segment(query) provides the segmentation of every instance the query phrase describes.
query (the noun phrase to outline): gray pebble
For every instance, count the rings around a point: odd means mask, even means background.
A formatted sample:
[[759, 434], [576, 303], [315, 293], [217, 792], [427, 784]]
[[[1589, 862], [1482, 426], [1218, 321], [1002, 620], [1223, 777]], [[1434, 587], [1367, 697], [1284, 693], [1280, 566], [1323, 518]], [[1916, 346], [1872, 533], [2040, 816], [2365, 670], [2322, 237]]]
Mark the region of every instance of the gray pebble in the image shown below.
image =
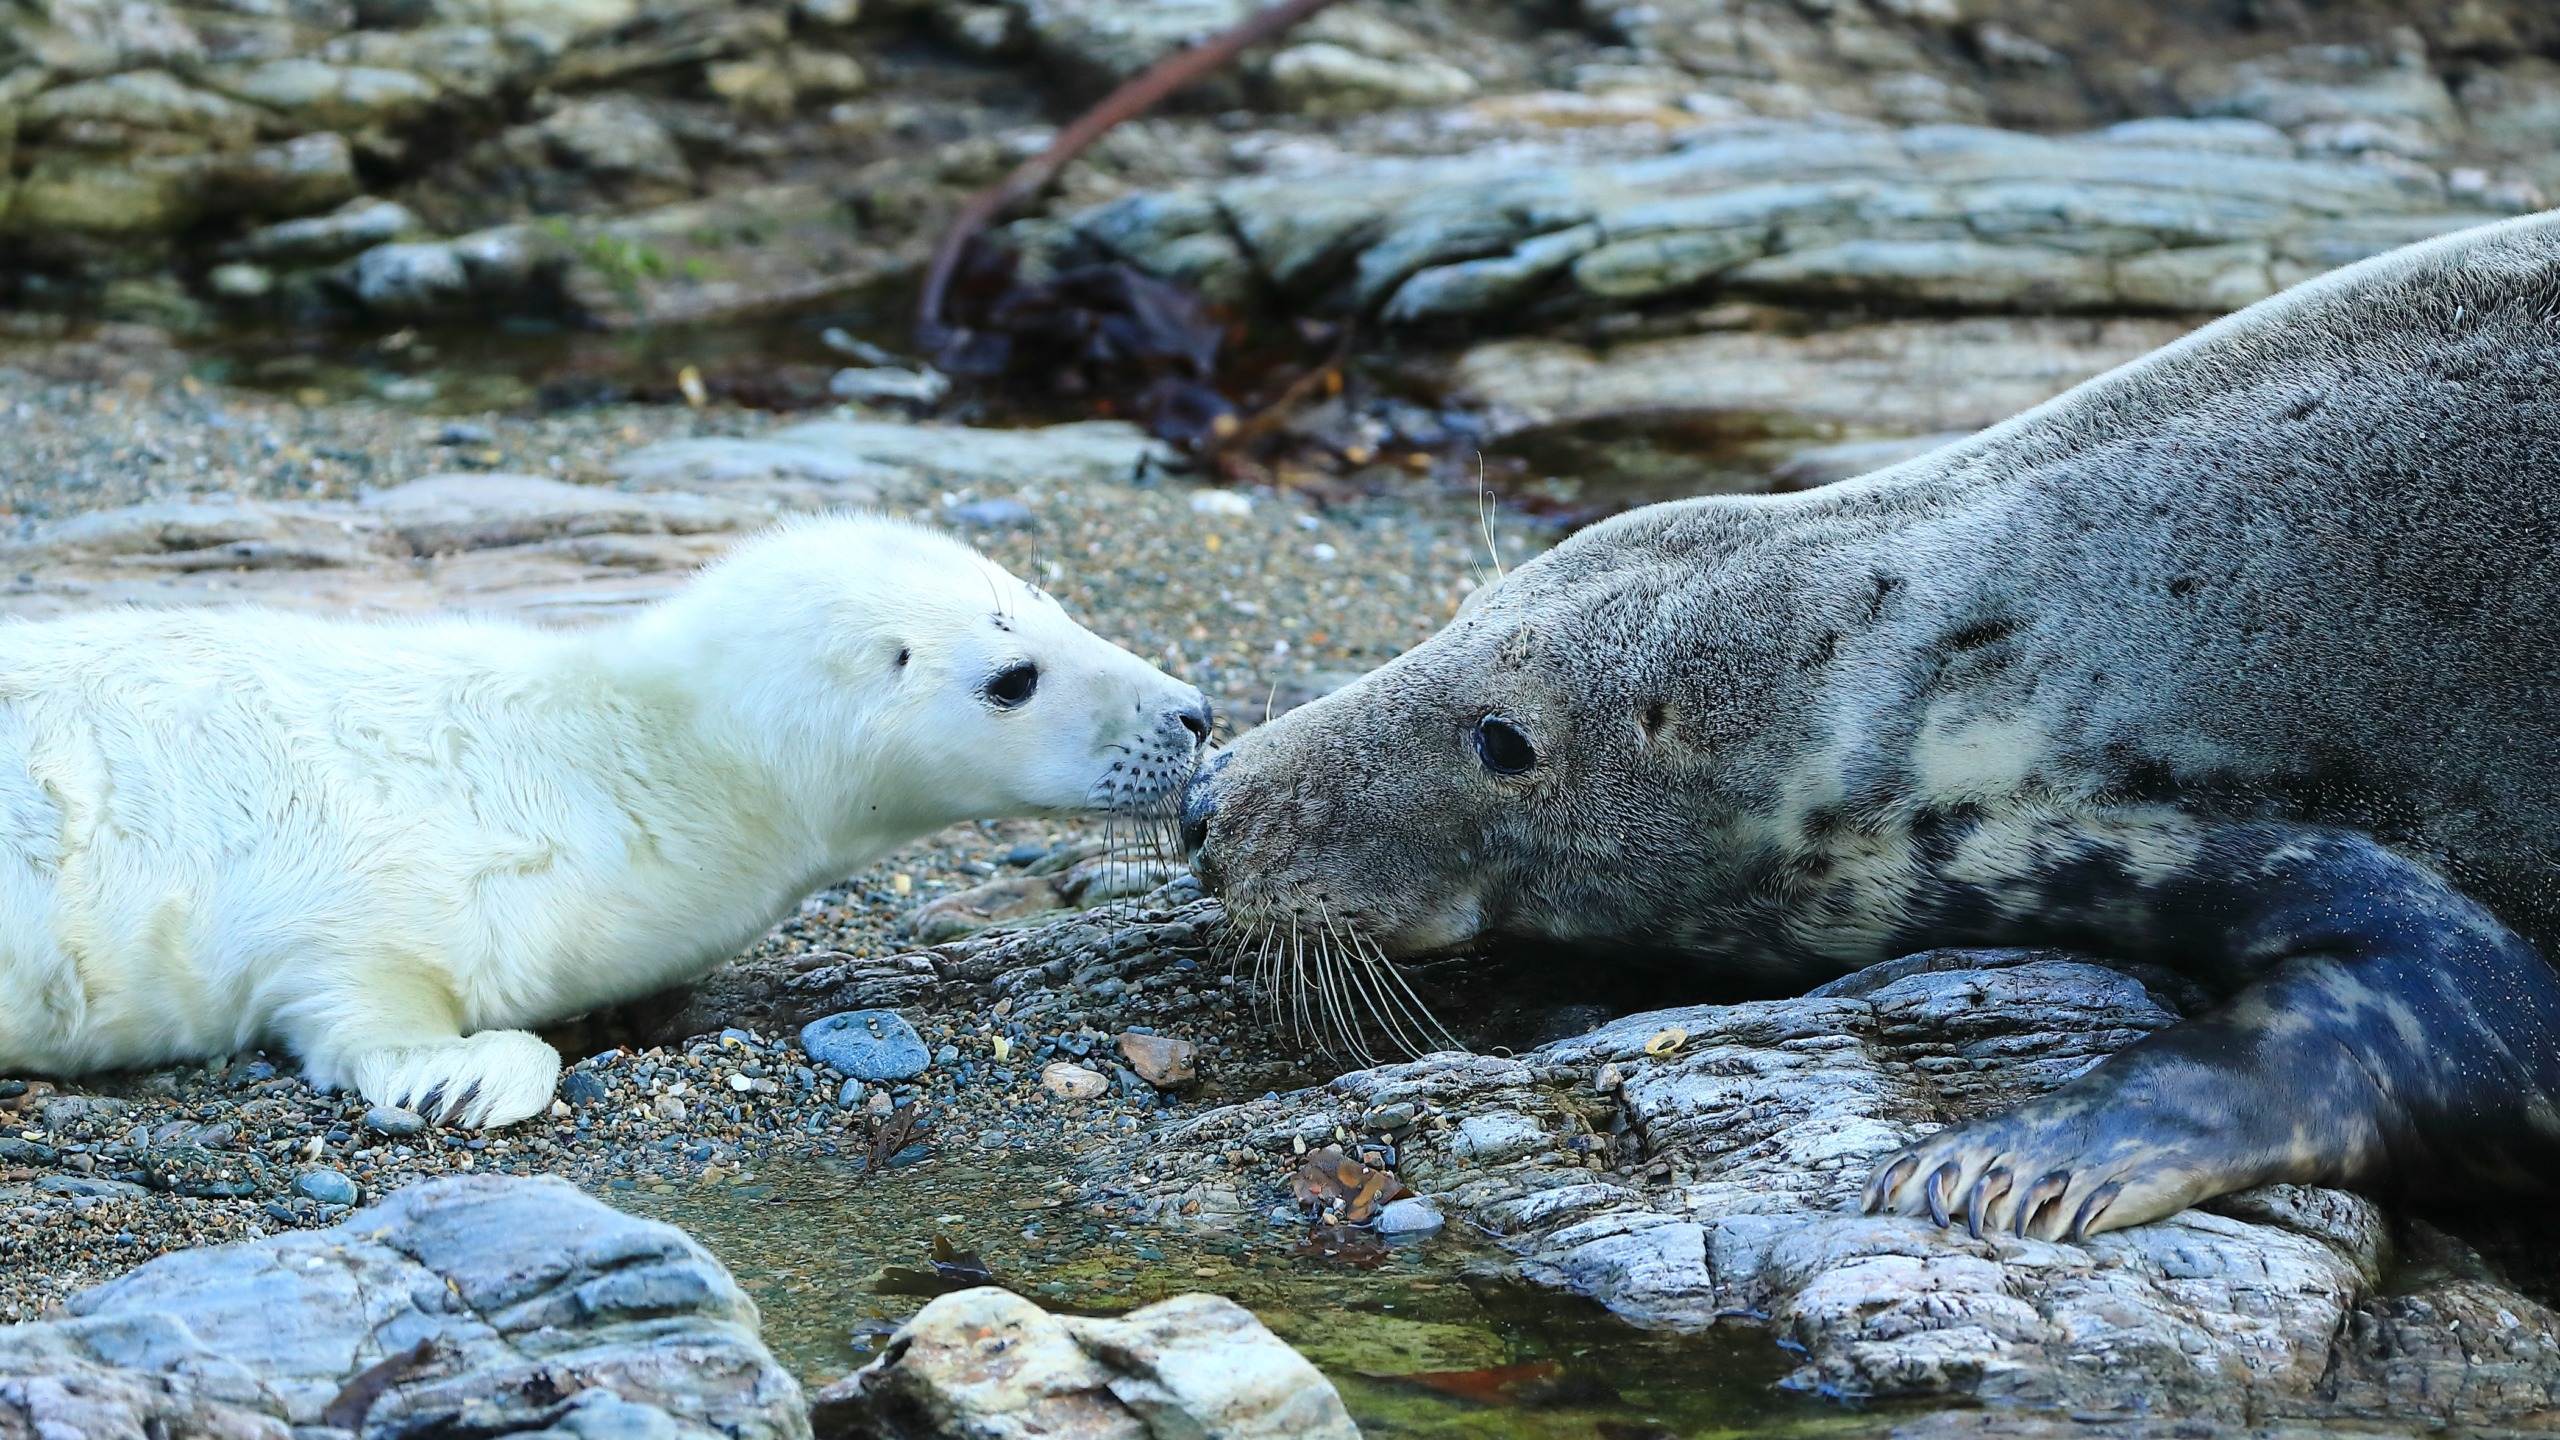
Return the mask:
[[382, 1134], [394, 1136], [406, 1136], [418, 1134], [426, 1128], [427, 1122], [423, 1116], [413, 1111], [394, 1106], [375, 1106], [367, 1111], [364, 1123], [370, 1129]]
[[1426, 1197], [1410, 1197], [1390, 1203], [1381, 1210], [1375, 1222], [1376, 1233], [1386, 1238], [1420, 1238], [1437, 1232], [1445, 1226], [1445, 1219], [1435, 1203]]
[[562, 1078], [558, 1090], [559, 1098], [570, 1105], [585, 1107], [603, 1103], [608, 1098], [608, 1087], [601, 1077], [585, 1070], [573, 1070]]
[[359, 1195], [358, 1188], [350, 1178], [335, 1169], [315, 1168], [302, 1172], [292, 1184], [296, 1193], [323, 1204], [336, 1205], [351, 1205], [357, 1202]]
[[801, 1046], [811, 1058], [858, 1080], [876, 1082], [911, 1079], [928, 1069], [933, 1057], [911, 1024], [892, 1010], [849, 1011], [814, 1021], [800, 1032]]

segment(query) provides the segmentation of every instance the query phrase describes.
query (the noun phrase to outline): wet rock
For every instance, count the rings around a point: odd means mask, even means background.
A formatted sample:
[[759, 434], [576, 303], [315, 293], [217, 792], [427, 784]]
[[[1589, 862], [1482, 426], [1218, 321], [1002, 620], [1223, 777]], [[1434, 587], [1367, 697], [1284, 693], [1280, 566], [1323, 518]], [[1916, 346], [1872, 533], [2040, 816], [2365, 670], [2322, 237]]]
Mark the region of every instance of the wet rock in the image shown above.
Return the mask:
[[1315, 1368], [1234, 1302], [1214, 1295], [1182, 1295], [1109, 1320], [1050, 1315], [1020, 1296], [987, 1286], [938, 1297], [895, 1333], [877, 1361], [812, 1397], [812, 1421], [816, 1436], [912, 1440], [1040, 1434], [1075, 1440], [1141, 1440], [1150, 1436], [1213, 1436], [1244, 1440], [1356, 1440], [1358, 1433], [1332, 1387]]
[[1117, 1040], [1117, 1048], [1137, 1075], [1148, 1085], [1160, 1089], [1176, 1089], [1196, 1083], [1198, 1047], [1191, 1041], [1165, 1036], [1130, 1032], [1121, 1034]]
[[441, 315], [465, 318], [476, 316], [484, 307], [511, 302], [558, 269], [561, 262], [535, 234], [508, 227], [445, 241], [388, 243], [366, 250], [349, 263], [344, 280], [349, 294], [367, 311], [388, 319], [424, 319]]
[[[469, 1177], [417, 1184], [329, 1229], [165, 1256], [67, 1301], [65, 1318], [0, 1328], [0, 1414], [35, 1433], [283, 1436], [288, 1428], [354, 1422], [381, 1433], [566, 1434], [793, 1440], [808, 1433], [799, 1389], [758, 1341], [756, 1311], [719, 1263], [675, 1228], [615, 1213], [561, 1181]], [[354, 1415], [344, 1409], [349, 1394], [369, 1394]]]
[[913, 1025], [893, 1011], [875, 1009], [848, 1012], [812, 1022], [799, 1033], [802, 1047], [812, 1060], [853, 1078], [872, 1083], [913, 1079], [931, 1066], [931, 1055]]
[[[1303, 1136], [1328, 1135], [1390, 1105], [1416, 1106], [1416, 1122], [1397, 1140], [1399, 1174], [1445, 1213], [1499, 1238], [1534, 1282], [1593, 1297], [1640, 1325], [1697, 1330], [1738, 1312], [1760, 1313], [1804, 1358], [1790, 1385], [1836, 1395], [1944, 1397], [2212, 1418], [2376, 1412], [2480, 1424], [2535, 1411], [2560, 1384], [2560, 1329], [2474, 1258], [2387, 1294], [2379, 1289], [2391, 1222], [2374, 1203], [2341, 1192], [2278, 1185], [2073, 1246], [1986, 1236], [1856, 1212], [1856, 1195], [1875, 1159], [1948, 1120], [1992, 1112], [2040, 1094], [2204, 1000], [2171, 973], [2038, 952], [1943, 951], [1878, 966], [1799, 999], [1634, 1015], [1510, 1059], [1447, 1055], [1345, 1075], [1322, 1089], [1225, 1107], [1143, 1139], [1158, 1176], [1132, 1191], [1132, 1217], [1177, 1221], [1181, 1193], [1204, 1175], [1231, 1176], [1238, 1147], [1269, 1155], [1274, 1186]], [[1130, 1157], [1112, 1152], [1090, 1162], [1126, 1177]], [[1687, 1033], [1677, 1048], [1647, 1044], [1671, 1029]]]
[[1374, 1226], [1378, 1234], [1389, 1239], [1420, 1239], [1437, 1233], [1445, 1227], [1445, 1218], [1435, 1203], [1424, 1197], [1410, 1197], [1389, 1203], [1380, 1210]]

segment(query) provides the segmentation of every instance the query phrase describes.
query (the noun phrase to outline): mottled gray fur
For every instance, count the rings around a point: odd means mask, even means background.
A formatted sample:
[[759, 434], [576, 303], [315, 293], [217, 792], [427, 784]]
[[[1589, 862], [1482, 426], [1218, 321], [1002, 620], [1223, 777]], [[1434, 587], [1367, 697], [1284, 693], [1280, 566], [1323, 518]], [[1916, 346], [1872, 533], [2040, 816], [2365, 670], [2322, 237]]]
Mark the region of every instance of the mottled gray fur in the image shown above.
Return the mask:
[[[1860, 479], [1797, 496], [1707, 499], [1644, 508], [1585, 531], [1481, 594], [1445, 632], [1356, 684], [1242, 738], [1194, 791], [1201, 871], [1249, 927], [1321, 914], [1398, 954], [1453, 949], [1508, 935], [1688, 957], [1708, 993], [1788, 991], [1953, 935], [1998, 940], [2033, 932], [2129, 953], [2183, 948], [2265, 847], [2217, 839], [2236, 823], [2362, 835], [2445, 879], [2549, 955], [2560, 934], [2560, 303], [2560, 213], [2468, 231], [2337, 272], [2230, 317], [1973, 439]], [[1475, 727], [1490, 714], [1514, 723], [1538, 752], [1526, 774], [1496, 775], [1479, 756]], [[2250, 1168], [2223, 1158], [2112, 1223], [2164, 1213]], [[2287, 1174], [2372, 1181], [2376, 1162], [2297, 1158]], [[2238, 990], [2280, 957], [2271, 954], [2203, 966]], [[1944, 1208], [1934, 1191], [1883, 1196], [1896, 1209]], [[1994, 1155], [1944, 1183], [2001, 1173]]]

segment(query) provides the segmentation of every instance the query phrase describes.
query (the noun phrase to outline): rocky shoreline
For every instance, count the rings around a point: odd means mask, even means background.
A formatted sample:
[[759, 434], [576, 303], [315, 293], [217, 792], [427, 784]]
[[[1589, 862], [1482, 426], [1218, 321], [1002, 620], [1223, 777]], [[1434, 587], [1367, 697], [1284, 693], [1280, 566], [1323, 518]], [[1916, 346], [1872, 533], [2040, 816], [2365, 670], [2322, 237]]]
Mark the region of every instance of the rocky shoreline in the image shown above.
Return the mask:
[[[33, 619], [113, 605], [259, 604], [382, 617], [473, 610], [568, 626], [628, 613], [777, 517], [851, 505], [941, 524], [1050, 590], [1104, 635], [1201, 684], [1236, 727], [1318, 696], [1430, 635], [1473, 590], [1580, 519], [1655, 497], [1827, 484], [1996, 422], [2273, 290], [2400, 243], [2546, 205], [2560, 190], [2560, 30], [2539, 6], [2042, 5], [2016, 0], [1667, 0], [1645, 5], [1353, 0], [1097, 147], [999, 236], [1027, 293], [1072, 273], [1165, 283], [1226, 346], [1217, 384], [1244, 413], [1287, 394], [1254, 446], [1196, 465], [1080, 371], [957, 386], [907, 350], [904, 285], [961, 196], [1000, 175], [1103, 87], [1246, 13], [1246, 0], [288, 0], [33, 0], [0, 17], [0, 414], [0, 613]], [[1473, 1052], [1375, 1064], [1294, 1050], [1231, 969], [1219, 909], [1129, 837], [1081, 824], [1009, 822], [949, 830], [835, 885], [700, 986], [563, 1024], [560, 1103], [509, 1131], [465, 1135], [307, 1088], [280, 1054], [96, 1078], [0, 1076], [0, 1435], [583, 1436], [993, 1434], [1047, 1404], [1054, 1434], [1488, 1433], [2122, 1436], [2547, 1433], [2560, 1411], [2560, 1232], [2538, 1213], [2418, 1211], [2335, 1192], [2278, 1186], [2078, 1246], [1982, 1239], [1848, 1208], [1869, 1159], [1932, 1127], [2036, 1095], [2200, 1002], [2172, 976], [2051, 953], [1934, 952], [1790, 1000], [1719, 1006], [1657, 978], [1489, 960], [1416, 977]], [[1688, 1355], [1679, 1388], [1803, 1403], [1782, 1415], [1594, 1400], [1590, 1349]], [[1571, 1345], [1534, 1353], [1416, 1312], [1503, 1286], [1592, 1311]], [[840, 1224], [797, 1244], [861, 1257], [833, 1281], [742, 1279], [759, 1233]], [[1281, 1340], [1184, 1289], [1237, 1291], [1275, 1275], [1321, 1280]], [[1191, 1389], [1193, 1331], [1269, 1363], [1267, 1405]], [[637, 1213], [737, 1216], [726, 1258]]]
[[[1029, 1280], [1088, 1244], [1256, 1256], [1255, 1266], [1369, 1264], [1396, 1237], [1441, 1232], [1494, 1246], [1504, 1273], [1666, 1332], [1751, 1332], [1796, 1354], [1789, 1388], [1858, 1403], [1989, 1405], [2078, 1421], [2529, 1426], [2560, 1406], [2560, 1337], [2542, 1234], [2427, 1220], [2333, 1192], [2272, 1190], [2077, 1247], [1985, 1240], [1843, 1208], [1868, 1158], [1934, 1125], [2040, 1092], [2197, 1002], [2174, 978], [2053, 955], [1952, 952], [1893, 963], [1799, 1000], [1665, 1010], [1662, 983], [1425, 974], [1420, 983], [1478, 1052], [1351, 1070], [1288, 1050], [1229, 967], [1218, 908], [1153, 857], [1106, 850], [1088, 828], [1019, 822], [952, 830], [816, 896], [762, 945], [688, 993], [585, 1019], [553, 1036], [574, 1060], [552, 1113], [494, 1135], [447, 1133], [304, 1087], [281, 1055], [65, 1084], [26, 1076], [0, 1087], [0, 1316], [30, 1323], [154, 1257], [345, 1227], [355, 1207], [472, 1177], [555, 1176], [632, 1207], [793, 1203], [813, 1173], [876, 1178], [879, 1205], [960, 1205], [890, 1227], [913, 1237], [975, 1235], [990, 1264]], [[573, 624], [662, 594], [688, 566], [770, 515], [857, 498], [958, 526], [1119, 637], [1208, 680], [1232, 710], [1304, 697], [1428, 634], [1475, 580], [1482, 516], [1425, 489], [1323, 510], [1282, 495], [1213, 490], [1163, 469], [1142, 434], [1106, 423], [1023, 435], [926, 426], [855, 412], [800, 426], [639, 412], [507, 425], [455, 447], [382, 407], [287, 411], [220, 389], [22, 382], [21, 394], [93, 415], [96, 395], [372, 437], [377, 472], [482, 444], [514, 463], [580, 454], [568, 480], [488, 468], [366, 488], [146, 500], [22, 522], [13, 545], [18, 613], [236, 598], [389, 614], [471, 606]], [[887, 1071], [803, 1038], [804, 1026], [854, 1011], [906, 1054]], [[1506, 517], [1496, 539], [1525, 553], [1547, 530]], [[830, 1381], [865, 1352], [845, 1347], [809, 1380]], [[988, 1225], [970, 1205], [1012, 1206], [1029, 1219]]]

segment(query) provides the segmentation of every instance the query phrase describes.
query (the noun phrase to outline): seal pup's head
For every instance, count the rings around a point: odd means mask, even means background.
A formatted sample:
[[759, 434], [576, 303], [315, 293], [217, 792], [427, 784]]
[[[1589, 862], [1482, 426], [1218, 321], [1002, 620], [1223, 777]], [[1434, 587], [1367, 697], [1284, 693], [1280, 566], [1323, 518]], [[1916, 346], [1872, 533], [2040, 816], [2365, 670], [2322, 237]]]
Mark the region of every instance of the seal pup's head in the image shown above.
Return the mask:
[[1681, 950], [1698, 937], [1661, 935], [1664, 917], [1708, 914], [1697, 897], [1746, 889], [1728, 882], [1753, 849], [1742, 837], [1777, 799], [1746, 791], [1763, 767], [1740, 763], [1821, 657], [1789, 653], [1824, 632], [1790, 619], [1796, 588], [1781, 577], [1786, 547], [1740, 543], [1756, 525], [1746, 511], [1702, 502], [1634, 513], [1592, 528], [1474, 595], [1441, 633], [1356, 682], [1249, 732], [1207, 761], [1185, 800], [1184, 839], [1204, 884], [1223, 896], [1248, 952], [1271, 943], [1402, 959], [1503, 940]]
[[644, 621], [644, 645], [690, 653], [704, 693], [811, 796], [844, 793], [856, 811], [845, 822], [893, 841], [968, 819], [1085, 811], [1169, 815], [1208, 740], [1212, 710], [1202, 693], [1080, 625], [1049, 595], [967, 546], [927, 528], [869, 515], [795, 520], [731, 553]]

